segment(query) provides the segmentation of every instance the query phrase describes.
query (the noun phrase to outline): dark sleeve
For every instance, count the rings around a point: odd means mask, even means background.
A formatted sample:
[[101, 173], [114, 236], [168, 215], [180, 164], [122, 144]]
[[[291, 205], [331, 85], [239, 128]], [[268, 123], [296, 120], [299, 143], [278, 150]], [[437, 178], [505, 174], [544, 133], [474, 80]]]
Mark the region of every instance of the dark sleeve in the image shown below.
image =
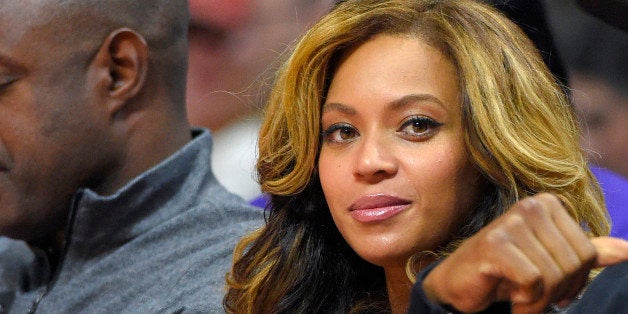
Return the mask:
[[436, 303], [431, 302], [427, 297], [424, 292], [422, 287], [422, 283], [425, 278], [433, 268], [439, 264], [440, 264], [441, 260], [431, 264], [420, 272], [417, 277], [416, 282], [413, 287], [411, 292], [410, 303], [408, 310], [408, 313], [417, 313], [415, 314], [424, 313], [449, 313], [449, 310]]
[[579, 302], [571, 306], [567, 313], [573, 314], [578, 313], [628, 313], [628, 261], [608, 267], [597, 276], [588, 286]]
[[[415, 283], [412, 289], [410, 299], [410, 304], [407, 313], [418, 314], [433, 314], [456, 313], [460, 312], [449, 306], [431, 302], [427, 297], [422, 287], [422, 282], [432, 269], [439, 265], [443, 260], [438, 261], [433, 263], [421, 271], [418, 275]], [[511, 312], [510, 305], [508, 302], [496, 302], [488, 308], [480, 313], [498, 313], [502, 314]]]

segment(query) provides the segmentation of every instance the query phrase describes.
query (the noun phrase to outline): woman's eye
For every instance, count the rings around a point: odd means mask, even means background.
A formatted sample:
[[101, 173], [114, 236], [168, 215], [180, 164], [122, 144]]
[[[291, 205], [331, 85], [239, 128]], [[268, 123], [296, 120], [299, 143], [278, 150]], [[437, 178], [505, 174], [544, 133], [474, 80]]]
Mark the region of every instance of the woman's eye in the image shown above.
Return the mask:
[[432, 135], [436, 130], [442, 124], [430, 118], [423, 116], [415, 116], [406, 120], [402, 125], [398, 131], [404, 135], [410, 136], [412, 138], [426, 138]]
[[357, 130], [352, 126], [348, 124], [335, 124], [326, 129], [322, 134], [325, 141], [338, 143], [350, 141], [351, 140], [358, 136]]

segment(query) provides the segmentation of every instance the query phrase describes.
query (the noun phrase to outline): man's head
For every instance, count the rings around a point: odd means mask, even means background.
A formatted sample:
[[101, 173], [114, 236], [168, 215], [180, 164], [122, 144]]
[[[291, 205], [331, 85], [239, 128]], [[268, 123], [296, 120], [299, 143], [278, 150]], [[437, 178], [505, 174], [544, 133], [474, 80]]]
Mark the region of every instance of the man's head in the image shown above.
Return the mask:
[[[185, 125], [184, 111], [186, 60], [187, 2], [168, 0], [149, 1], [49, 0], [28, 0], [22, 1], [0, 0], [0, 234], [30, 240], [40, 238], [63, 228], [72, 195], [83, 186], [104, 194], [111, 193], [171, 151], [175, 141], [162, 140], [165, 144], [154, 150], [152, 136], [169, 123], [176, 125], [162, 133], [178, 131]], [[141, 153], [141, 145], [156, 153]]]

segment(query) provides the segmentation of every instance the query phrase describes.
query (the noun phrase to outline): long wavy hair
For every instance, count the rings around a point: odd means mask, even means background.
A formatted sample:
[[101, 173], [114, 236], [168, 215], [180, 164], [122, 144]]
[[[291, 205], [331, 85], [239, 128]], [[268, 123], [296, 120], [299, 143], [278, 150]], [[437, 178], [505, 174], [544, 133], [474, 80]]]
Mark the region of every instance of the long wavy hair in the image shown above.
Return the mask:
[[379, 34], [411, 36], [440, 50], [456, 67], [463, 101], [462, 114], [466, 148], [473, 163], [487, 183], [486, 190], [467, 221], [447, 247], [434, 248], [439, 255], [452, 251], [460, 241], [475, 233], [521, 198], [541, 192], [552, 192], [562, 200], [569, 213], [591, 237], [609, 233], [602, 193], [589, 168], [578, 142], [579, 130], [569, 101], [530, 40], [507, 18], [490, 6], [471, 0], [349, 0], [341, 3], [304, 35], [278, 74], [268, 102], [259, 138], [259, 156], [257, 167], [262, 190], [272, 196], [265, 227], [241, 240], [235, 252], [233, 270], [227, 275], [228, 291], [223, 302], [227, 311], [241, 313], [260, 313], [379, 312], [389, 310], [383, 270], [360, 259], [343, 239], [333, 222], [318, 179], [317, 164], [320, 149], [321, 107], [339, 58], [350, 49]]

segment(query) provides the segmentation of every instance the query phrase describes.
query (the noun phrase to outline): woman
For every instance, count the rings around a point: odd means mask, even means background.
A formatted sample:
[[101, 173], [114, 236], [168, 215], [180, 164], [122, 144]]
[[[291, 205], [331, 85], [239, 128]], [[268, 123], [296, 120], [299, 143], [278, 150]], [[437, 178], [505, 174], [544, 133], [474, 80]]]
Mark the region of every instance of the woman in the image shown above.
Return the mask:
[[[225, 307], [232, 312], [293, 313], [406, 311], [413, 278], [417, 273], [440, 258], [451, 255], [432, 272], [452, 261], [475, 261], [476, 248], [486, 247], [486, 256], [505, 255], [495, 266], [479, 257], [479, 264], [493, 266], [479, 275], [497, 278], [476, 291], [476, 304], [455, 304], [438, 284], [425, 290], [430, 300], [467, 310], [481, 310], [500, 300], [518, 301], [518, 310], [541, 310], [551, 302], [573, 298], [582, 286], [596, 256], [596, 243], [586, 238], [608, 234], [602, 195], [578, 146], [578, 130], [567, 100], [528, 39], [507, 19], [489, 7], [472, 1], [350, 0], [340, 4], [305, 35], [277, 77], [260, 135], [258, 169], [261, 188], [272, 196], [267, 226], [243, 240], [235, 251], [235, 264], [228, 278], [229, 291], [225, 297]], [[514, 275], [499, 271], [515, 269]], [[497, 296], [488, 292], [499, 289]]]

